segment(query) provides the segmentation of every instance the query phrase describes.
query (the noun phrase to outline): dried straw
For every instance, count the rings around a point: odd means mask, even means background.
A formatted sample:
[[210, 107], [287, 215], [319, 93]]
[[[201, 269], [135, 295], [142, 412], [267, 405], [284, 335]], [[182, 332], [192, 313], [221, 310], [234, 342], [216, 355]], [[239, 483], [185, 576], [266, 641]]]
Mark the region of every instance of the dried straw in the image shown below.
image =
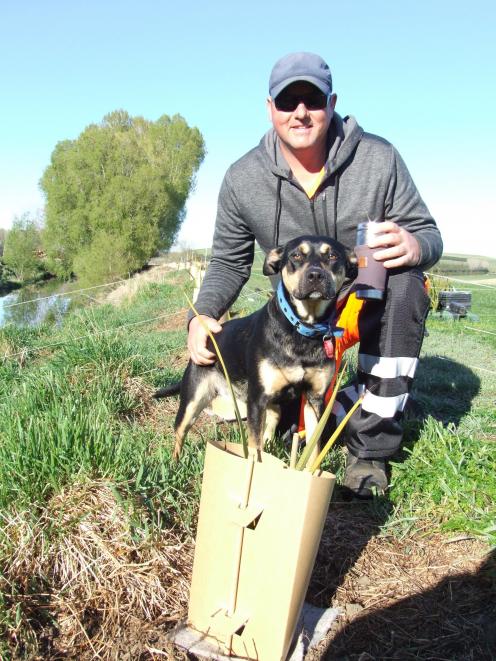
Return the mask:
[[[38, 648], [45, 642], [47, 649], [43, 650], [43, 658], [93, 658], [110, 659], [125, 658], [133, 648], [137, 658], [153, 641], [157, 643], [157, 633], [186, 614], [192, 558], [192, 544], [171, 531], [146, 536], [131, 527], [132, 518], [142, 515], [137, 506], [125, 506], [113, 488], [103, 481], [75, 485], [53, 498], [34, 524], [23, 513], [11, 518], [3, 529], [12, 542], [8, 564], [3, 569], [2, 593], [10, 595], [11, 609], [18, 610], [26, 616], [18, 627], [37, 629]], [[14, 652], [25, 637], [11, 628], [9, 635], [10, 646]], [[53, 618], [53, 626], [47, 629], [47, 614]]]

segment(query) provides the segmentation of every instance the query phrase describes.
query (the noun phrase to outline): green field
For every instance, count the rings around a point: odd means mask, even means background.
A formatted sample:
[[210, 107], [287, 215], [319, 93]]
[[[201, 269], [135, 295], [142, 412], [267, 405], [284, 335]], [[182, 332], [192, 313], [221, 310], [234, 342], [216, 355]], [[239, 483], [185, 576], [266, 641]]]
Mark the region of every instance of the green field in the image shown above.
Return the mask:
[[[205, 440], [223, 435], [237, 440], [237, 429], [207, 419], [191, 434], [179, 465], [171, 463], [175, 400], [157, 402], [150, 397], [156, 387], [180, 377], [185, 363], [185, 292], [191, 295], [191, 278], [183, 270], [169, 274], [162, 284], [151, 284], [117, 308], [104, 303], [71, 313], [60, 327], [16, 328], [8, 326], [0, 330], [0, 533], [0, 658], [61, 658], [69, 649], [75, 658], [112, 658], [121, 643], [128, 646], [132, 632], [157, 621], [174, 622], [184, 610], [184, 597], [178, 592], [184, 573], [180, 568], [195, 532]], [[420, 534], [468, 533], [489, 546], [496, 544], [496, 334], [496, 288], [484, 288], [471, 283], [473, 318], [456, 320], [430, 318], [414, 393], [418, 408], [407, 419], [405, 446], [393, 464], [389, 496], [367, 507], [382, 511], [382, 533], [402, 539]], [[267, 298], [268, 281], [260, 273], [260, 260], [257, 255], [253, 276], [234, 307], [241, 314], [260, 306]], [[326, 464], [341, 477], [344, 452], [336, 447]], [[279, 445], [274, 449], [284, 457], [288, 450]]]

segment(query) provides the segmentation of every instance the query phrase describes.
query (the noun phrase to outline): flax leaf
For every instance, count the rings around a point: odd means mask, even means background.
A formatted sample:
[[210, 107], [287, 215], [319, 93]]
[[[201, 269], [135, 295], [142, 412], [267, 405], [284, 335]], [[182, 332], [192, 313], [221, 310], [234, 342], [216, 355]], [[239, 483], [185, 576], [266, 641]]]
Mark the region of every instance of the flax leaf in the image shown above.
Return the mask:
[[194, 305], [185, 292], [186, 299], [190, 307], [209, 336], [215, 349], [217, 355], [222, 367], [227, 384], [229, 388], [235, 411], [236, 418], [240, 433], [243, 449], [244, 457], [248, 459], [248, 445], [245, 432], [237, 402], [230, 378], [225, 364], [218, 345], [213, 334], [210, 330], [197, 311]]
[[306, 446], [296, 466], [296, 470], [304, 470], [307, 466], [308, 461], [315, 446], [320, 438], [331, 413], [340, 385], [341, 381], [346, 370], [347, 362], [345, 361], [339, 374], [331, 396], [322, 416], [317, 425], [311, 437], [307, 442]]
[[318, 456], [310, 469], [310, 472], [313, 473], [318, 470], [322, 462], [326, 455], [329, 451], [334, 443], [340, 435], [342, 431], [353, 414], [358, 407], [362, 403], [363, 398], [359, 398], [348, 412], [336, 429]]

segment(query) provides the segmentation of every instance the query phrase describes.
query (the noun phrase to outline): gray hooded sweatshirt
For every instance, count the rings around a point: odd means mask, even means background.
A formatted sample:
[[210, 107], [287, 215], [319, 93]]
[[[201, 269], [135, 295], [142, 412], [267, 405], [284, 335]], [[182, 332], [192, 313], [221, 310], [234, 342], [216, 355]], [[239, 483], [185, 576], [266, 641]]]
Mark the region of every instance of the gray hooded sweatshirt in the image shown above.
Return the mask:
[[342, 118], [334, 112], [328, 135], [329, 149], [323, 180], [311, 200], [294, 177], [281, 152], [278, 137], [272, 128], [258, 145], [229, 167], [220, 190], [211, 259], [196, 305], [198, 312], [217, 319], [232, 305], [249, 276], [254, 257], [255, 240], [264, 253], [301, 235], [310, 234], [329, 236], [338, 240], [351, 250], [355, 246], [357, 224], [370, 219], [379, 221], [390, 220], [406, 228], [419, 242], [421, 255], [418, 267], [425, 269], [437, 262], [442, 253], [442, 240], [435, 222], [421, 198], [401, 157], [392, 145], [380, 137], [364, 132], [352, 116]]

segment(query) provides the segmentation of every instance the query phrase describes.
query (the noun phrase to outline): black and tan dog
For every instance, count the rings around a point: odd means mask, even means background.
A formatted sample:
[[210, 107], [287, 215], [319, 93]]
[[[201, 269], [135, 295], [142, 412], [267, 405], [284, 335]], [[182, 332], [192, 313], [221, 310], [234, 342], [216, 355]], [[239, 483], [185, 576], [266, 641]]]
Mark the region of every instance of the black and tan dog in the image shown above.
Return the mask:
[[[305, 421], [308, 435], [322, 414], [324, 406], [324, 397], [335, 370], [335, 362], [324, 352], [323, 339], [332, 335], [335, 319], [335, 305], [339, 292], [347, 278], [354, 277], [356, 258], [342, 244], [330, 238], [317, 236], [301, 236], [278, 248], [273, 249], [266, 257], [263, 269], [264, 275], [274, 275], [280, 273], [281, 279], [276, 293], [266, 305], [251, 315], [226, 322], [216, 339], [237, 397], [246, 402], [249, 445], [259, 450], [263, 449], [264, 442], [272, 437], [280, 417], [280, 405], [306, 394]], [[219, 361], [210, 366], [199, 366], [190, 361], [180, 383], [156, 391], [155, 398], [180, 393], [180, 405], [175, 422], [176, 438], [174, 457], [179, 457], [185, 436], [202, 410], [218, 395], [227, 395], [227, 385]]]

